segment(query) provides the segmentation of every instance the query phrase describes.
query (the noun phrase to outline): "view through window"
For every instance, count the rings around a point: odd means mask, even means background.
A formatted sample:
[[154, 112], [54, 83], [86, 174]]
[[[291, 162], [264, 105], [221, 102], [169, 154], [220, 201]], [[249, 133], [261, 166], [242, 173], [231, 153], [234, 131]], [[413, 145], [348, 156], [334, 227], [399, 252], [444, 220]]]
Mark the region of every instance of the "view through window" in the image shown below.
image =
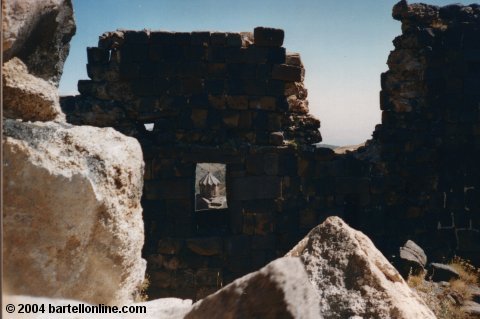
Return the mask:
[[226, 165], [217, 163], [198, 163], [196, 167], [195, 194], [195, 210], [197, 211], [227, 208], [226, 191]]

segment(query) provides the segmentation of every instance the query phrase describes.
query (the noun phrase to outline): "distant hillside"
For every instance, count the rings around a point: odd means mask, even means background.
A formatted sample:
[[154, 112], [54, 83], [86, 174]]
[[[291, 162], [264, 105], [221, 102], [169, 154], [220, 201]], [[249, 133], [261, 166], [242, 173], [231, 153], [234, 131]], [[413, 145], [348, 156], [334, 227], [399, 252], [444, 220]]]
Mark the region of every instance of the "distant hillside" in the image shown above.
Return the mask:
[[347, 152], [355, 151], [356, 150], [361, 147], [365, 146], [365, 143], [360, 143], [362, 144], [338, 147], [334, 149], [335, 153], [340, 154], [344, 154]]
[[340, 154], [344, 154], [348, 151], [354, 151], [360, 147], [365, 146], [365, 143], [363, 143], [356, 145], [336, 146], [337, 145], [323, 144], [319, 143], [315, 145], [318, 147], [329, 148], [335, 151], [335, 153]]
[[316, 143], [316, 147], [320, 147], [334, 149], [338, 148], [339, 146], [327, 144], [318, 143], [317, 145]]

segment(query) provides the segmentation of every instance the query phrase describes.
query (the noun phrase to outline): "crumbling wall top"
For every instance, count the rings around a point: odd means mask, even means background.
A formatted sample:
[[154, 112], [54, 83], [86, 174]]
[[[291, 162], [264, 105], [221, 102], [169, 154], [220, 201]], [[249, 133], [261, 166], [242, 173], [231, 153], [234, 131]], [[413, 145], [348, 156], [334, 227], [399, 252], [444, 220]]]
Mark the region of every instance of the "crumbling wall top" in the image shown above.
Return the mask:
[[[106, 32], [99, 37], [98, 47], [87, 48], [88, 61], [87, 70], [90, 80], [80, 80], [78, 84], [79, 96], [63, 100], [69, 122], [80, 124], [92, 124], [85, 114], [96, 105], [100, 105], [107, 113], [94, 123], [100, 126], [113, 126], [129, 135], [148, 140], [157, 145], [178, 145], [182, 143], [200, 145], [259, 145], [282, 146], [295, 144], [309, 146], [322, 140], [318, 129], [321, 123], [309, 113], [307, 91], [303, 83], [305, 72], [299, 53], [288, 53], [283, 46], [284, 30], [258, 26], [253, 32], [216, 32], [202, 31], [186, 32], [117, 30], [112, 32]], [[116, 103], [115, 108], [118, 112], [112, 112], [112, 101]], [[149, 124], [150, 131], [141, 127]]]
[[410, 4], [405, 0], [400, 0], [393, 8], [392, 14], [393, 18], [401, 22], [405, 25], [410, 25], [420, 27], [444, 28], [449, 24], [457, 22], [458, 23], [479, 23], [480, 19], [480, 4], [471, 4], [466, 6], [459, 4], [455, 4], [447, 5], [442, 7], [423, 3], [416, 3]]

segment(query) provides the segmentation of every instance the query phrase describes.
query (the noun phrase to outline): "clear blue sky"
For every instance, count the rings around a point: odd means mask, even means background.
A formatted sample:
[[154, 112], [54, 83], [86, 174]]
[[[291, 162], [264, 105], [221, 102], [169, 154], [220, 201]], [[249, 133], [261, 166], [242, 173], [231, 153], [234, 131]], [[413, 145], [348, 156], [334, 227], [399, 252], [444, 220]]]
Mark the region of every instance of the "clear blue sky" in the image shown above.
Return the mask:
[[[86, 68], [86, 46], [97, 46], [98, 36], [107, 31], [112, 31], [118, 28], [182, 31], [204, 30], [231, 31], [252, 31], [257, 26], [269, 26], [285, 29], [285, 44], [286, 50], [300, 53], [306, 69], [306, 85], [309, 91], [310, 112], [321, 120], [321, 132], [325, 143], [339, 145], [359, 144], [369, 138], [381, 115], [379, 107], [380, 73], [387, 70], [386, 63], [389, 51], [393, 49], [392, 41], [395, 36], [400, 34], [400, 23], [391, 18], [391, 9], [397, 0], [234, 0], [73, 0], [78, 34], [72, 39], [70, 54], [66, 62], [60, 88], [61, 95], [77, 94], [76, 86], [78, 79], [87, 79]], [[445, 0], [427, 0], [422, 2], [443, 5], [453, 2]], [[456, 1], [467, 5], [473, 1]]]

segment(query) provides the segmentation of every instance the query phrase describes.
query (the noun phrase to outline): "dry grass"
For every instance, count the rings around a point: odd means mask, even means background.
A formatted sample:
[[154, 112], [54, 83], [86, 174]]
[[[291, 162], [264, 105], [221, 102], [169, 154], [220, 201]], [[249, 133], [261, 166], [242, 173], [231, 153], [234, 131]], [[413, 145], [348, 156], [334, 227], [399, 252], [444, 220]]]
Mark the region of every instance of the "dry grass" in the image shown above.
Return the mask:
[[452, 267], [459, 273], [461, 280], [468, 284], [476, 285], [480, 283], [479, 278], [480, 280], [480, 268], [477, 268], [471, 264], [468, 260], [465, 260], [457, 256], [455, 256], [449, 264]]
[[469, 288], [470, 284], [467, 283], [461, 279], [456, 279], [458, 280], [452, 280], [450, 283], [450, 289], [454, 292], [458, 294], [464, 301], [473, 299], [472, 298], [472, 294], [470, 289]]
[[425, 272], [414, 276], [410, 274], [407, 281], [409, 286], [417, 291], [430, 309], [434, 312], [438, 319], [450, 319], [454, 318], [461, 319], [474, 319], [475, 317], [463, 311], [461, 305], [465, 302], [471, 300], [472, 296], [469, 286], [479, 284], [479, 270], [473, 266], [469, 262], [458, 257], [456, 257], [449, 263], [459, 274], [461, 278], [450, 281], [449, 285], [443, 286], [428, 279]]
[[407, 282], [410, 287], [413, 288], [419, 289], [423, 287], [425, 280], [426, 272], [422, 272], [417, 275], [412, 275], [410, 271]]

